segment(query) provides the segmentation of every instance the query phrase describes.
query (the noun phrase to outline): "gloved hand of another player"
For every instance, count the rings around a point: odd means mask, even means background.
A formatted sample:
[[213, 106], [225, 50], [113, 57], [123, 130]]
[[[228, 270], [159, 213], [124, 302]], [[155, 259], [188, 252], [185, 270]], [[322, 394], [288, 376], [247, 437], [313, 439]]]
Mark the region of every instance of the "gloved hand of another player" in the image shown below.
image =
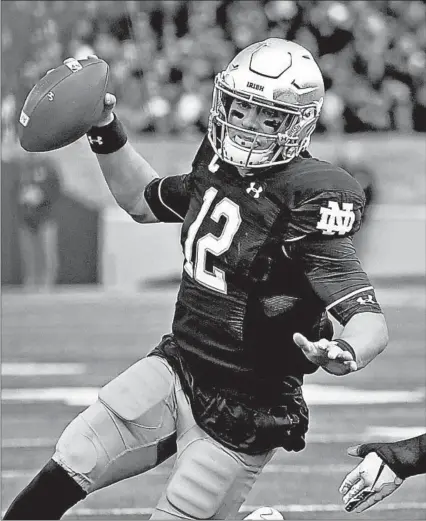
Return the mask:
[[335, 375], [343, 375], [357, 370], [357, 365], [352, 356], [351, 353], [340, 348], [335, 342], [324, 339], [320, 339], [319, 341], [311, 342], [303, 335], [299, 333], [294, 333], [293, 338], [296, 345], [301, 348], [305, 356], [313, 363], [324, 368], [328, 372]]
[[[374, 451], [366, 455], [361, 463], [347, 475], [340, 486], [339, 491], [343, 496], [346, 511], [360, 513], [366, 510], [385, 498], [395, 491], [404, 481], [396, 475]], [[354, 456], [361, 456], [361, 445], [348, 448], [348, 454]]]

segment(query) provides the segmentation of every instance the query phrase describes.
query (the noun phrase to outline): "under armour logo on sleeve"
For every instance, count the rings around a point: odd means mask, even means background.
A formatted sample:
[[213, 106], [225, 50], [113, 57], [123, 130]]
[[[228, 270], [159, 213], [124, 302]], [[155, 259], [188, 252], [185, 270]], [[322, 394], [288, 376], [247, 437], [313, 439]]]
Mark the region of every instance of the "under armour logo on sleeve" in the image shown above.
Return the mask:
[[263, 191], [263, 188], [260, 184], [258, 188], [256, 188], [256, 184], [255, 182], [251, 182], [249, 187], [245, 191], [249, 194], [253, 193], [254, 195], [252, 196], [256, 199], [258, 199], [259, 198], [262, 191]]
[[369, 294], [368, 293], [367, 298], [359, 297], [357, 300], [358, 303], [362, 305], [369, 304], [374, 304], [378, 303], [376, 302], [371, 294]]
[[353, 211], [353, 203], [343, 203], [341, 209], [338, 202], [334, 201], [328, 201], [328, 207], [320, 207], [321, 219], [317, 224], [316, 229], [321, 230], [324, 235], [335, 235], [333, 234], [344, 235], [352, 230], [355, 220], [355, 214]]
[[103, 145], [103, 140], [101, 136], [97, 136], [96, 138], [91, 138], [93, 137], [89, 136], [88, 137], [89, 142], [91, 145], [95, 143], [99, 145]]

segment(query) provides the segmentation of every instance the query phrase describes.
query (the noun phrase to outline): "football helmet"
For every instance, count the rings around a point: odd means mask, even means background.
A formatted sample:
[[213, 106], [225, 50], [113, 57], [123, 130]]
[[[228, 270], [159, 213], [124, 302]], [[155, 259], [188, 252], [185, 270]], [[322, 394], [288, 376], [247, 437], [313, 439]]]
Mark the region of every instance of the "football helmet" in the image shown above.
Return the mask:
[[[321, 72], [311, 53], [299, 44], [278, 38], [269, 38], [263, 41], [250, 45], [239, 53], [224, 70], [215, 77], [212, 106], [209, 114], [208, 137], [211, 144], [219, 158], [228, 163], [248, 170], [284, 164], [289, 162], [307, 148], [319, 117], [323, 102], [325, 90]], [[279, 115], [279, 124], [274, 126], [271, 122], [267, 132], [260, 126], [251, 129], [236, 124], [235, 119], [231, 117], [231, 106], [236, 103], [242, 104], [243, 108], [251, 107], [255, 109], [259, 115], [264, 111], [272, 111], [275, 116]]]

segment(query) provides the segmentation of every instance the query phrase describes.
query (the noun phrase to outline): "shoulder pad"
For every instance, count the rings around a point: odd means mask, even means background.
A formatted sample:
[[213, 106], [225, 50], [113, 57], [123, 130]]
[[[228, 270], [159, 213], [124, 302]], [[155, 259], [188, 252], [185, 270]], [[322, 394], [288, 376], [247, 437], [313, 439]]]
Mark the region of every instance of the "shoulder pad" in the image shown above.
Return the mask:
[[289, 197], [289, 206], [296, 206], [305, 200], [321, 192], [347, 192], [352, 193], [362, 199], [364, 195], [363, 189], [353, 176], [343, 169], [330, 163], [313, 158], [303, 158], [293, 164], [289, 165], [288, 169], [283, 175], [283, 181], [285, 184], [285, 190]]
[[365, 195], [359, 183], [348, 173], [344, 170], [327, 162], [312, 158], [307, 158], [296, 162], [290, 166], [283, 175], [283, 188], [289, 215], [288, 230], [286, 241], [295, 240], [307, 235], [321, 235], [327, 237], [352, 235], [359, 229], [365, 205]]

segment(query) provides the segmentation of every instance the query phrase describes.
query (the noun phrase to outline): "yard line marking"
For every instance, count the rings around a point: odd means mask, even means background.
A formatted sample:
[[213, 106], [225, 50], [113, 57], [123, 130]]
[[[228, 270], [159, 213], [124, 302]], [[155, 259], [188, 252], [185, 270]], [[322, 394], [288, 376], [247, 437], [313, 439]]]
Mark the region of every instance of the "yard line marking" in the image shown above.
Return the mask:
[[36, 469], [38, 470], [25, 470], [21, 471], [7, 470], [2, 470], [1, 473], [1, 478], [4, 479], [13, 479], [11, 480], [18, 479], [31, 479], [39, 473], [40, 469]]
[[[371, 441], [376, 441], [378, 436], [395, 440], [413, 437], [422, 433], [425, 431], [425, 427], [409, 427], [405, 428], [385, 427], [368, 427], [365, 431], [361, 432], [341, 433], [335, 433], [331, 434], [325, 433], [307, 433], [306, 438], [307, 445], [316, 444], [343, 443], [360, 443], [360, 439], [364, 442]], [[57, 442], [57, 438], [7, 438], [1, 440], [1, 448], [6, 449], [23, 449], [36, 447], [39, 448], [51, 448], [55, 446]]]
[[[108, 517], [115, 516], [119, 517], [126, 516], [134, 516], [151, 515], [154, 509], [148, 507], [112, 508], [104, 508], [100, 509], [90, 508], [83, 508], [74, 508], [64, 514], [64, 517], [73, 516], [91, 516]], [[282, 505], [269, 505], [273, 508], [281, 512], [305, 513], [310, 512], [340, 512], [344, 513], [344, 509], [342, 504], [286, 504]], [[426, 502], [416, 502], [389, 503], [378, 503], [372, 508], [376, 511], [417, 510], [422, 510], [426, 509]], [[256, 510], [265, 505], [243, 505], [238, 512], [242, 513], [248, 513]]]
[[56, 446], [57, 439], [43, 438], [12, 438], [10, 439], [3, 439], [1, 442], [1, 447], [5, 449], [21, 449], [37, 447], [40, 448], [48, 448]]
[[40, 402], [61, 402], [71, 406], [87, 406], [93, 404], [97, 399], [100, 388], [94, 387], [52, 387], [50, 388], [29, 388], [3, 389], [1, 398], [3, 402], [25, 402], [29, 403]]
[[18, 362], [14, 363], [9, 362], [1, 363], [1, 376], [40, 376], [63, 375], [77, 375], [86, 373], [86, 365], [79, 363], [22, 363]]
[[405, 439], [415, 437], [425, 433], [426, 429], [426, 426], [399, 427], [377, 426], [371, 426], [367, 428], [367, 432], [368, 436], [372, 438], [387, 437], [391, 436], [400, 439]]
[[264, 467], [262, 473], [294, 473], [307, 474], [311, 472], [316, 473], [339, 473], [346, 472], [352, 469], [354, 465], [346, 464], [314, 465], [290, 465], [286, 464], [270, 463]]
[[[305, 384], [303, 390], [304, 396], [308, 405], [334, 405], [338, 404], [351, 405], [374, 404], [407, 403], [423, 402], [425, 395], [425, 388], [410, 391], [376, 390], [361, 390], [344, 386]], [[9, 402], [31, 403], [38, 402], [61, 402], [71, 406], [87, 406], [92, 404], [97, 400], [99, 388], [95, 387], [53, 387], [49, 388], [3, 388], [2, 393], [2, 402]]]
[[424, 401], [425, 395], [425, 388], [420, 388], [416, 390], [408, 391], [378, 390], [364, 390], [342, 386], [308, 384], [303, 386], [303, 393], [307, 403], [313, 405], [330, 405], [345, 404], [349, 405], [372, 404], [405, 403], [411, 403]]
[[[323, 474], [332, 473], [341, 473], [349, 471], [354, 466], [349, 464], [314, 465], [303, 465], [281, 464], [269, 464], [263, 469], [262, 473], [272, 474], [277, 473], [287, 473], [291, 474], [296, 473], [302, 474], [315, 473]], [[21, 471], [11, 470], [3, 470], [1, 474], [3, 479], [29, 479], [35, 476], [40, 470], [36, 470], [26, 469]], [[152, 475], [168, 477], [172, 469], [171, 465], [170, 468], [155, 468], [146, 472], [145, 475], [154, 476]]]
[[[306, 512], [329, 512], [340, 511], [344, 512], [343, 506], [340, 504], [305, 504], [307, 505], [299, 504], [291, 504], [287, 505], [272, 505], [272, 508], [282, 512], [297, 512], [301, 513]], [[373, 507], [375, 511], [413, 510], [422, 510], [426, 508], [426, 502], [402, 502], [400, 503], [391, 503], [377, 504]], [[246, 513], [251, 512], [261, 507], [263, 505], [247, 505], [240, 508], [239, 512]]]
[[[152, 507], [111, 508], [83, 508], [73, 508], [68, 512], [64, 514], [64, 517], [73, 516], [103, 516], [101, 517], [114, 516], [120, 517], [125, 516], [132, 516], [151, 515], [153, 511]], [[281, 512], [299, 513], [316, 512], [344, 512], [343, 504], [281, 504], [277, 505], [269, 505], [273, 508]], [[426, 510], [426, 502], [414, 502], [386, 503], [377, 503], [374, 507], [374, 511], [416, 510]], [[239, 510], [240, 513], [250, 513], [265, 505], [244, 505]], [[2, 517], [6, 514], [4, 510]]]

